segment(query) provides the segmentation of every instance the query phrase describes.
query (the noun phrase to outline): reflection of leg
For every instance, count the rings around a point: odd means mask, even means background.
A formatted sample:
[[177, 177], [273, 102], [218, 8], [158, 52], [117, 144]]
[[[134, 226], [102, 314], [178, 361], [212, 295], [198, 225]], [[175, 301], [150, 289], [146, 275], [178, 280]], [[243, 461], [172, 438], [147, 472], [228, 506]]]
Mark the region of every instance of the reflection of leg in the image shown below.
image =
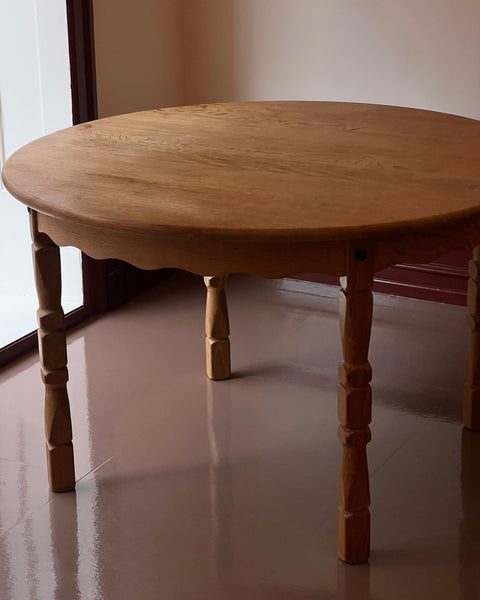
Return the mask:
[[344, 360], [339, 369], [340, 382], [338, 399], [339, 421], [339, 438], [343, 445], [343, 454], [339, 485], [339, 506], [337, 516], [338, 551], [340, 558], [347, 562], [358, 563], [368, 560], [370, 539], [370, 516], [368, 507], [370, 503], [368, 465], [365, 445], [370, 441], [371, 399], [371, 391], [369, 383], [371, 379], [371, 368], [368, 362], [368, 351], [372, 318], [373, 300], [371, 290], [373, 282], [373, 258], [371, 250], [364, 245], [351, 243], [348, 247], [346, 277], [341, 279], [342, 288], [340, 294], [340, 322]]
[[210, 496], [211, 545], [212, 570], [216, 582], [230, 587], [232, 583], [233, 551], [232, 544], [233, 500], [233, 476], [230, 452], [231, 438], [231, 408], [230, 387], [219, 387], [207, 380], [206, 385], [207, 415], [208, 419], [207, 424], [210, 453]]
[[226, 275], [214, 276], [204, 277], [205, 284], [207, 287], [207, 297], [205, 327], [206, 333], [206, 360], [207, 374], [210, 379], [217, 380], [222, 380], [230, 378], [230, 354], [229, 327], [228, 313], [225, 289], [226, 281]]
[[66, 341], [64, 329], [64, 316], [61, 304], [61, 285], [60, 254], [58, 246], [45, 234], [38, 231], [36, 213], [31, 210], [31, 232], [33, 243], [33, 257], [36, 287], [40, 309], [37, 311], [39, 348], [42, 379], [45, 385], [45, 423], [48, 471], [51, 490], [58, 492], [72, 490], [75, 486], [72, 433], [69, 402], [66, 385], [68, 379], [66, 347]]
[[[50, 523], [50, 546], [53, 564], [50, 568], [52, 575], [63, 573], [54, 579], [54, 596], [48, 596], [54, 600], [64, 600], [68, 598], [78, 598], [85, 597], [84, 594], [93, 594], [96, 587], [96, 577], [88, 581], [81, 569], [91, 566], [92, 558], [90, 554], [92, 547], [79, 543], [79, 528], [81, 521], [81, 515], [77, 509], [77, 499], [76, 494], [58, 495], [49, 503]], [[87, 535], [94, 535], [96, 531], [86, 530]], [[84, 512], [94, 514], [94, 510]], [[85, 502], [85, 496], [81, 499]], [[87, 596], [91, 598], [99, 596]], [[92, 550], [95, 552], [95, 545]], [[84, 590], [88, 586], [88, 591]]]
[[362, 565], [352, 566], [337, 560], [337, 600], [348, 600], [371, 599], [370, 566], [368, 563]]
[[466, 380], [464, 393], [463, 416], [465, 427], [472, 429], [480, 429], [480, 246], [474, 249], [473, 258], [469, 264], [469, 269], [470, 277], [468, 285], [468, 320], [471, 331], [470, 346], [469, 354], [467, 363]]
[[480, 561], [480, 520], [478, 516], [478, 508], [480, 504], [480, 480], [478, 476], [478, 466], [480, 462], [480, 437], [477, 433], [464, 428], [462, 432], [461, 465], [461, 479], [462, 515], [459, 530], [459, 556], [458, 560], [459, 568], [458, 579], [460, 586], [460, 593], [459, 598], [463, 600], [480, 598], [480, 579], [478, 575], [478, 565]]

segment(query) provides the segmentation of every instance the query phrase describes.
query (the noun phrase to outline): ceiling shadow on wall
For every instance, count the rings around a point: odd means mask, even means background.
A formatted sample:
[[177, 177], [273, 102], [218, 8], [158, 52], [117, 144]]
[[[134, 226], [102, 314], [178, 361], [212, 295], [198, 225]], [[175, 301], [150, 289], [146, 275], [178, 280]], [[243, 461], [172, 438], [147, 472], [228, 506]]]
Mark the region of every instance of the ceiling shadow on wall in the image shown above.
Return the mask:
[[193, 104], [217, 102], [225, 102], [234, 100], [234, 6], [235, 0], [181, 0], [181, 12], [183, 55], [183, 94], [184, 104]]

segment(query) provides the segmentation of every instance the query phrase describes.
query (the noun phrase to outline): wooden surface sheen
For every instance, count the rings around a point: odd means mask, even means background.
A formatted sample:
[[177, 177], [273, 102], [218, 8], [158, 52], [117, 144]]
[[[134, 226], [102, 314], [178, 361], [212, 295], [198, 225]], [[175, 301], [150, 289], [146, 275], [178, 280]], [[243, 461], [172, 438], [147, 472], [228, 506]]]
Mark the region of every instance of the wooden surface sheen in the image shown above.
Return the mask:
[[340, 275], [345, 274], [345, 241], [362, 237], [375, 242], [374, 270], [403, 261], [427, 261], [450, 249], [471, 247], [477, 243], [480, 220], [480, 123], [469, 119], [413, 109], [361, 104], [309, 102], [261, 102], [172, 108], [118, 116], [76, 126], [42, 138], [17, 151], [9, 160], [3, 173], [5, 184], [13, 195], [39, 212], [39, 228], [60, 245], [74, 244], [95, 258], [119, 257], [144, 268], [181, 267], [205, 276], [241, 271], [275, 277], [311, 270]]
[[[354, 564], [368, 560], [370, 547], [369, 479], [366, 446], [370, 440], [371, 400], [371, 369], [368, 358], [373, 302], [371, 290], [374, 272], [399, 262], [426, 262], [449, 250], [478, 247], [480, 235], [480, 122], [453, 116], [405, 108], [341, 103], [267, 102], [184, 107], [119, 116], [67, 129], [29, 144], [9, 158], [3, 175], [8, 191], [31, 208], [35, 271], [39, 298], [39, 335], [43, 378], [46, 389], [45, 418], [51, 487], [59, 491], [74, 487], [73, 449], [66, 382], [67, 376], [63, 314], [60, 303], [60, 274], [58, 245], [75, 245], [94, 258], [120, 258], [143, 268], [178, 267], [203, 275], [207, 289], [206, 332], [207, 373], [213, 380], [230, 377], [229, 323], [225, 289], [227, 273], [242, 272], [274, 277], [309, 271], [341, 275], [340, 314], [343, 361], [339, 369], [339, 435], [343, 450], [338, 492], [337, 543], [340, 558]], [[473, 429], [480, 429], [480, 282], [480, 247], [476, 248], [470, 267], [469, 302], [471, 342], [464, 401], [464, 424]]]
[[207, 296], [205, 320], [206, 346], [206, 371], [209, 378], [213, 380], [224, 380], [229, 378], [231, 374], [230, 363], [230, 346], [229, 335], [230, 331], [229, 326], [228, 309], [226, 295], [226, 275], [221, 276], [207, 276], [203, 278], [207, 289]]
[[68, 377], [66, 339], [64, 327], [64, 315], [61, 303], [61, 285], [60, 250], [46, 234], [37, 232], [37, 213], [31, 211], [30, 217], [34, 270], [39, 306], [37, 313], [39, 350], [42, 380], [45, 386], [44, 420], [45, 425], [47, 462], [50, 486], [53, 491], [63, 492], [74, 489], [75, 481], [71, 418], [67, 386]]

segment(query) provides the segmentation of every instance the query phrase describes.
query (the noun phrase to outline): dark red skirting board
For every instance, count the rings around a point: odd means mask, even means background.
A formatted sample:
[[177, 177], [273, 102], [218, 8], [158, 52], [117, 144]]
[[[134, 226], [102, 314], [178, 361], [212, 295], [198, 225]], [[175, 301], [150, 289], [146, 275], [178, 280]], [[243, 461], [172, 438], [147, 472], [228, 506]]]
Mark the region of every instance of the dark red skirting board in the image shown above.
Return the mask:
[[[404, 264], [389, 268], [376, 274], [373, 291], [406, 297], [435, 301], [462, 306], [466, 306], [467, 297], [468, 261], [472, 253], [464, 251], [450, 253], [432, 263], [412, 265]], [[294, 277], [297, 279], [328, 284], [338, 285], [338, 280], [334, 277], [326, 275], [311, 273], [300, 273]]]

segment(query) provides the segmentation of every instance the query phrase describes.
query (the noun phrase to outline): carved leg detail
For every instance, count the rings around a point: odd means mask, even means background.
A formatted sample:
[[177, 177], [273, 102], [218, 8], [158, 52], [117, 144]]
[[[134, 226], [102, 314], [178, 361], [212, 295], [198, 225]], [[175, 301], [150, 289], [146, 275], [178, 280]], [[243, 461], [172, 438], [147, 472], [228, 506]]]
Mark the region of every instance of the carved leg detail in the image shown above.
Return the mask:
[[39, 304], [39, 308], [37, 312], [39, 349], [42, 379], [45, 385], [45, 423], [47, 462], [50, 486], [53, 491], [61, 492], [74, 489], [75, 481], [71, 423], [69, 402], [66, 384], [68, 380], [66, 342], [64, 327], [64, 316], [61, 304], [61, 278], [59, 249], [47, 235], [38, 231], [36, 212], [31, 210], [30, 214], [33, 257], [36, 286]]
[[222, 380], [230, 378], [230, 354], [229, 325], [227, 303], [225, 289], [227, 275], [213, 276], [204, 277], [204, 281], [207, 288], [206, 319], [205, 318], [206, 341], [206, 367], [208, 377], [213, 380]]
[[468, 323], [471, 329], [470, 348], [467, 362], [466, 377], [464, 392], [463, 417], [464, 424], [467, 428], [474, 429], [480, 429], [480, 246], [474, 249], [473, 258], [469, 264], [469, 272], [470, 278], [468, 284]]
[[340, 305], [340, 323], [344, 362], [339, 367], [338, 409], [340, 425], [338, 430], [339, 438], [343, 446], [343, 453], [339, 484], [339, 505], [337, 513], [337, 531], [338, 553], [341, 559], [350, 563], [360, 563], [368, 560], [370, 547], [369, 480], [366, 447], [371, 438], [369, 426], [371, 419], [371, 389], [369, 384], [372, 374], [371, 368], [368, 362], [368, 351], [372, 321], [373, 301], [371, 290], [373, 283], [373, 252], [370, 246], [361, 242], [348, 244], [347, 253], [347, 265], [346, 276], [341, 278]]

